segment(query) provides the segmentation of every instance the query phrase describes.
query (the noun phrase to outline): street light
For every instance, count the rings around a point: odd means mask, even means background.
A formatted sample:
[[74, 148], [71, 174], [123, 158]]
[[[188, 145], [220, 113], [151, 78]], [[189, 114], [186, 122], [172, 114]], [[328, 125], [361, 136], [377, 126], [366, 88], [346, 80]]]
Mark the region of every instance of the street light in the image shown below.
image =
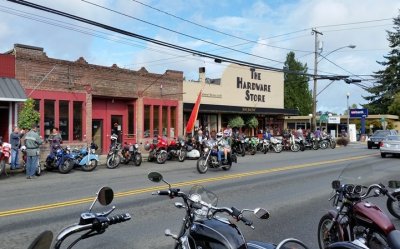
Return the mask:
[[349, 92], [346, 94], [347, 98], [347, 111], [348, 109], [347, 118], [347, 133], [349, 136], [349, 122], [350, 114], [349, 99], [350, 94]]
[[313, 115], [314, 114], [308, 114], [309, 118], [309, 119], [310, 131], [311, 129], [311, 123]]
[[[323, 59], [318, 60], [318, 55], [321, 55], [317, 52], [318, 50], [317, 41], [316, 39], [315, 48], [314, 68], [314, 74], [313, 78], [314, 82], [313, 91], [313, 117], [312, 128], [316, 129], [316, 107], [317, 103], [316, 99], [317, 93], [317, 71], [318, 63]], [[341, 49], [345, 48], [349, 48], [353, 49], [357, 46], [353, 45], [349, 45], [341, 47], [331, 51], [324, 56], [321, 57], [325, 58], [332, 53]]]

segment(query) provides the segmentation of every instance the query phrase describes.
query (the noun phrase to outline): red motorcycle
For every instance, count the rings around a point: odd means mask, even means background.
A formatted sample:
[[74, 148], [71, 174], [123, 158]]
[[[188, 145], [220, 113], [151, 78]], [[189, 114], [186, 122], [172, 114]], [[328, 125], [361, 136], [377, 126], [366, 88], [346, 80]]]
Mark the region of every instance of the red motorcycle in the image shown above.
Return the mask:
[[168, 153], [167, 151], [168, 145], [166, 137], [157, 136], [159, 137], [154, 137], [152, 143], [146, 143], [144, 147], [146, 151], [149, 151], [148, 160], [150, 162], [154, 160], [155, 160], [160, 164], [164, 164], [168, 158]]
[[4, 174], [3, 173], [3, 171], [5, 175], [7, 175], [5, 167], [8, 162], [11, 155], [11, 144], [4, 142], [3, 142], [0, 147], [0, 175]]
[[[332, 182], [332, 187], [335, 192], [331, 199], [335, 208], [331, 210], [321, 218], [318, 227], [318, 241], [320, 249], [332, 248], [332, 243], [350, 241], [371, 249], [386, 248], [399, 248], [400, 242], [400, 231], [396, 230], [394, 225], [388, 217], [382, 211], [378, 206], [364, 200], [371, 197], [377, 197], [383, 195], [391, 199], [396, 200], [390, 193], [383, 184], [373, 184], [368, 186], [364, 186], [360, 184], [348, 183], [341, 182], [339, 179]], [[366, 167], [363, 165], [352, 170], [353, 173]], [[344, 177], [342, 181], [349, 181], [350, 177]], [[359, 175], [357, 178], [362, 179]], [[354, 177], [352, 181], [356, 181]]]

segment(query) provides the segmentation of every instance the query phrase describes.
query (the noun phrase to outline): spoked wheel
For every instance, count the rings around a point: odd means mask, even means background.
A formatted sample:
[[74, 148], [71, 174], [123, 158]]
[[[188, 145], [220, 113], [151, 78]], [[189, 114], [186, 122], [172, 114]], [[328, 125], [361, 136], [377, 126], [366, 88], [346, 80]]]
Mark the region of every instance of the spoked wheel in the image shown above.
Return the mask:
[[318, 150], [319, 148], [319, 144], [316, 142], [314, 142], [312, 147], [314, 150]]
[[256, 149], [257, 148], [254, 147], [250, 148], [250, 153], [251, 155], [255, 155], [256, 153]]
[[328, 147], [329, 146], [327, 141], [325, 140], [321, 142], [320, 145], [319, 145], [321, 149], [327, 149]]
[[181, 162], [185, 161], [186, 155], [186, 151], [185, 150], [181, 150], [178, 156], [179, 163], [180, 162]]
[[2, 174], [6, 174], [5, 165], [5, 160], [1, 160], [0, 163], [0, 177]]
[[222, 166], [222, 169], [226, 171], [230, 170], [232, 165], [232, 160], [226, 165]]
[[387, 199], [387, 207], [390, 214], [399, 219], [400, 219], [400, 192], [395, 192], [391, 194], [393, 195], [392, 196], [398, 200], [396, 201], [394, 201], [390, 198]]
[[119, 166], [121, 159], [119, 155], [116, 155], [114, 154], [110, 156], [107, 159], [106, 164], [107, 168], [112, 169], [113, 169]]
[[73, 168], [73, 162], [70, 160], [65, 160], [62, 165], [59, 166], [59, 172], [63, 174], [66, 174], [70, 172]]
[[168, 157], [168, 153], [165, 151], [161, 151], [161, 152], [157, 154], [157, 163], [160, 164], [164, 164], [166, 161]]
[[142, 162], [142, 155], [140, 153], [136, 153], [134, 157], [135, 157], [134, 160], [135, 167], [136, 166], [140, 166]]
[[292, 150], [290, 151], [297, 152], [300, 150], [300, 145], [296, 143], [294, 144], [292, 144], [290, 148]]
[[244, 157], [245, 157], [246, 153], [244, 145], [240, 145], [241, 149], [241, 156]]
[[274, 150], [276, 153], [280, 153], [283, 149], [283, 147], [281, 146], [275, 145], [277, 146], [273, 146]]
[[[332, 218], [330, 215], [326, 214], [320, 220], [318, 227], [318, 240], [319, 248], [321, 249], [325, 249], [332, 243], [341, 241], [341, 237], [336, 223], [332, 227], [332, 222], [333, 222]], [[329, 230], [330, 226], [332, 228]]]
[[97, 167], [98, 163], [98, 161], [94, 159], [92, 159], [87, 163], [89, 164], [86, 164], [82, 165], [82, 170], [84, 171], [88, 171], [86, 172], [92, 171]]
[[336, 145], [336, 141], [331, 141], [330, 146], [331, 149], [335, 149]]
[[126, 154], [123, 158], [123, 162], [125, 165], [129, 164], [130, 160], [131, 160], [131, 156], [132, 156], [129, 152], [127, 156]]
[[207, 172], [208, 170], [208, 163], [205, 157], [200, 157], [197, 161], [197, 171], [201, 174], [203, 174]]

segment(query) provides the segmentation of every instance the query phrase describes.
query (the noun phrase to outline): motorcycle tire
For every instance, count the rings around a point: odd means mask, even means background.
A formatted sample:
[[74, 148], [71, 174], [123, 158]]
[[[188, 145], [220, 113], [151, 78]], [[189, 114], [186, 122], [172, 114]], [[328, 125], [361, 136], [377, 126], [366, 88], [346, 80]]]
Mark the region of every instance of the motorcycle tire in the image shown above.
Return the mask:
[[134, 156], [134, 165], [136, 166], [140, 166], [142, 162], [142, 155], [140, 153], [136, 153]]
[[197, 161], [197, 171], [201, 174], [203, 174], [207, 172], [208, 170], [208, 163], [205, 157], [200, 157]]
[[168, 155], [169, 154], [165, 151], [161, 151], [161, 152], [157, 154], [157, 163], [159, 164], [163, 164], [167, 161]]
[[113, 169], [119, 166], [121, 160], [119, 155], [113, 155], [108, 157], [107, 156], [106, 164], [107, 168], [112, 169]]
[[129, 163], [131, 159], [131, 155], [125, 157], [123, 157], [121, 161], [122, 161], [122, 163], [126, 165], [129, 164]]
[[5, 169], [6, 171], [5, 166], [5, 160], [1, 160], [0, 163], [0, 177], [3, 173], [6, 174]]
[[89, 165], [83, 164], [85, 165], [81, 165], [83, 166], [81, 167], [83, 171], [89, 172], [94, 170], [97, 166], [98, 165], [98, 161], [94, 159], [92, 159], [89, 161]]
[[186, 151], [185, 150], [181, 150], [178, 156], [178, 161], [180, 162], [184, 162], [186, 158]]
[[38, 163], [38, 165], [36, 169], [36, 173], [35, 171], [36, 176], [40, 176], [42, 171], [40, 163]]
[[337, 227], [337, 222], [336, 224], [332, 226], [331, 231], [327, 231], [329, 227], [331, 227], [333, 220], [333, 219], [330, 214], [325, 214], [320, 220], [318, 226], [318, 240], [319, 248], [322, 249], [326, 249], [331, 243], [342, 241], [340, 234], [340, 233]]
[[292, 150], [290, 151], [297, 152], [300, 150], [300, 145], [296, 143], [296, 144], [291, 145], [290, 149]]
[[241, 148], [241, 156], [244, 157], [245, 157], [246, 153], [244, 145], [242, 145]]
[[329, 145], [327, 141], [323, 140], [325, 141], [320, 142], [319, 147], [322, 149], [327, 149]]
[[312, 147], [313, 149], [314, 150], [318, 150], [319, 148], [319, 144], [317, 143], [313, 143]]
[[394, 201], [390, 198], [387, 199], [387, 208], [391, 215], [392, 215], [398, 219], [400, 219], [400, 192], [396, 192], [392, 193], [392, 196], [398, 200], [396, 201]]
[[264, 148], [263, 146], [262, 152], [265, 154], [268, 152], [268, 148]]
[[281, 153], [283, 149], [283, 147], [281, 146], [277, 146], [273, 147], [275, 152], [277, 153]]
[[256, 148], [252, 147], [251, 149], [250, 147], [250, 153], [251, 155], [255, 155], [256, 153]]
[[300, 151], [303, 151], [301, 152], [305, 151], [305, 147], [304, 144], [301, 144], [300, 147]]
[[66, 174], [70, 172], [73, 168], [74, 164], [71, 160], [65, 160], [62, 165], [59, 166], [59, 172], [62, 174]]
[[330, 144], [330, 148], [333, 149], [337, 148], [336, 147], [336, 141], [332, 141]]
[[230, 163], [221, 167], [223, 170], [227, 171], [231, 169], [232, 163], [231, 161]]

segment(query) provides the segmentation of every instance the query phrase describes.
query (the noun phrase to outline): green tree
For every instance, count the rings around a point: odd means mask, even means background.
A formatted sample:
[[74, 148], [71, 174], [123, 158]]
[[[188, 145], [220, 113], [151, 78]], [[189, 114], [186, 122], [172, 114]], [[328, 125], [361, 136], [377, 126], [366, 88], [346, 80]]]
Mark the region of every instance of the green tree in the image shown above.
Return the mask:
[[246, 124], [249, 128], [253, 128], [253, 129], [258, 127], [258, 119], [254, 116], [253, 116], [247, 120]]
[[400, 79], [399, 75], [400, 69], [400, 15], [393, 19], [394, 25], [394, 31], [387, 31], [388, 36], [389, 46], [391, 50], [388, 55], [384, 56], [385, 60], [384, 62], [377, 62], [385, 68], [375, 73], [374, 77], [376, 80], [376, 84], [366, 90], [372, 95], [364, 97], [369, 103], [363, 106], [368, 109], [370, 114], [389, 113], [394, 113], [395, 109], [388, 107], [392, 105], [394, 100], [393, 96], [394, 96], [400, 92]]
[[397, 115], [400, 115], [400, 91], [396, 93], [393, 98], [393, 102], [391, 104], [388, 108], [389, 113]]
[[228, 124], [233, 128], [240, 128], [244, 126], [245, 125], [244, 122], [243, 118], [239, 116], [235, 116], [237, 117], [230, 119], [232, 120], [229, 120]]
[[299, 114], [305, 116], [312, 112], [312, 95], [308, 85], [309, 77], [305, 75], [302, 75], [302, 73], [306, 74], [308, 69], [306, 64], [304, 65], [300, 62], [295, 59], [295, 52], [291, 52], [287, 54], [285, 65], [285, 69], [292, 72], [297, 72], [301, 74], [285, 73], [284, 76], [284, 108], [297, 109], [299, 110]]
[[19, 127], [23, 129], [29, 129], [31, 128], [33, 124], [37, 124], [39, 122], [40, 118], [40, 113], [35, 110], [35, 101], [30, 98], [25, 101], [25, 102], [22, 109], [19, 113], [18, 124]]

